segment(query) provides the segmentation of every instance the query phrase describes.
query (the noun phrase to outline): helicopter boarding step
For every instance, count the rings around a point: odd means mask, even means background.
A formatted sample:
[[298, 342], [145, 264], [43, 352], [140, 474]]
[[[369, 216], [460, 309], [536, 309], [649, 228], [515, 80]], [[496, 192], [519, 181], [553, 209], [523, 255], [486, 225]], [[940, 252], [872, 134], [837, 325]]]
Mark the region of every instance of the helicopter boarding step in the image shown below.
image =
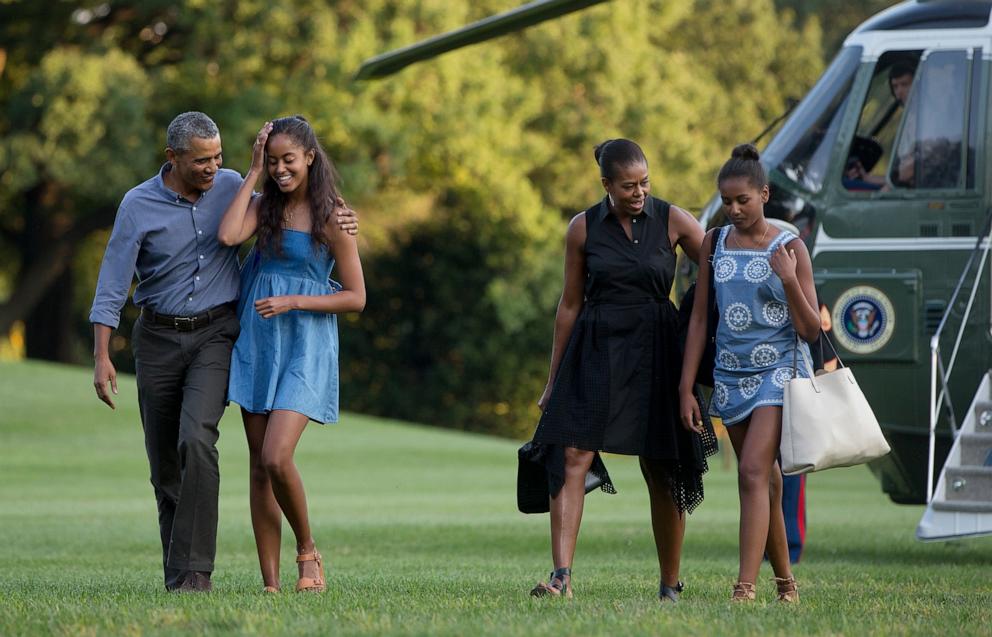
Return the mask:
[[945, 463], [932, 498], [917, 528], [916, 538], [924, 541], [943, 540], [982, 535], [992, 534], [992, 369], [985, 374]]

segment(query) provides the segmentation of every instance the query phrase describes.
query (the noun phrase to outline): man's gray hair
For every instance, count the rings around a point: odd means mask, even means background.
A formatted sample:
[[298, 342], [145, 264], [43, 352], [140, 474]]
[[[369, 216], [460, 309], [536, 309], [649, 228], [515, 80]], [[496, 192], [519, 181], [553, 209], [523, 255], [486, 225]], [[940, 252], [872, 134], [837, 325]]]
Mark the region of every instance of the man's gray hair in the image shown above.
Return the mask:
[[191, 149], [191, 139], [195, 137], [205, 139], [210, 139], [219, 136], [219, 129], [213, 120], [202, 112], [191, 111], [183, 113], [175, 117], [169, 125], [167, 131], [167, 147], [177, 152], [185, 152]]

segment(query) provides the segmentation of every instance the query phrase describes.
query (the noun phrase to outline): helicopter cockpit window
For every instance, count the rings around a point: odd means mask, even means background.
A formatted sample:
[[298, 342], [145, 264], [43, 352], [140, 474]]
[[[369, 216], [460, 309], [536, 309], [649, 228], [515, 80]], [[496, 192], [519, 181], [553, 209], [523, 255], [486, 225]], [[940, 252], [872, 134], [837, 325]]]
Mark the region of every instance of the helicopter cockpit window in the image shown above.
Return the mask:
[[841, 178], [843, 186], [850, 191], [873, 191], [890, 189], [884, 169], [889, 165], [896, 134], [906, 112], [922, 50], [910, 51], [890, 51], [881, 56], [875, 66], [871, 82], [862, 108], [856, 133], [849, 149]]
[[966, 179], [965, 188], [971, 190], [975, 188], [975, 178], [978, 142], [983, 123], [978, 120], [984, 110], [981, 103], [981, 77], [983, 66], [982, 61], [983, 57], [981, 49], [975, 48], [971, 54], [970, 105], [968, 127], [968, 146], [966, 154]]
[[935, 51], [925, 55], [911, 89], [898, 139], [889, 164], [888, 177], [893, 189], [955, 189], [965, 187], [964, 170], [968, 148], [964, 144], [969, 98], [969, 85], [973, 77], [971, 66], [973, 52], [962, 50]]
[[763, 157], [768, 163], [790, 180], [808, 191], [817, 192], [822, 188], [829, 162], [831, 149], [835, 141], [849, 95], [851, 86], [861, 58], [862, 48], [857, 46], [843, 48], [825, 73], [792, 115], [764, 152]]

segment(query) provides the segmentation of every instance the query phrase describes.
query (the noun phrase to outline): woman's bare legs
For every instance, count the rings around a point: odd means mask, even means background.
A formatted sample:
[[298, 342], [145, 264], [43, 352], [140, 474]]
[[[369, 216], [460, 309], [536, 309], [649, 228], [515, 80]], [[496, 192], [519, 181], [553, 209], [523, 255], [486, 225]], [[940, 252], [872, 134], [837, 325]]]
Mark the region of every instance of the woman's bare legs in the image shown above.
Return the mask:
[[[564, 451], [565, 455], [565, 482], [557, 497], [551, 498], [550, 507], [552, 555], [555, 569], [571, 567], [575, 549], [583, 509], [585, 492], [585, 477], [594, 459], [594, 452], [567, 447]], [[566, 589], [570, 586], [570, 577], [566, 576], [564, 583]]]
[[[309, 523], [306, 498], [302, 481], [293, 458], [296, 447], [308, 421], [307, 417], [299, 413], [285, 410], [273, 410], [269, 415], [261, 456], [262, 464], [269, 477], [273, 494], [282, 512], [286, 517], [295, 535], [298, 554], [310, 553], [314, 551], [314, 543]], [[318, 578], [319, 574], [316, 563], [312, 561], [299, 563], [300, 577]]]
[[242, 409], [242, 415], [249, 451], [250, 472], [249, 495], [251, 518], [261, 572], [264, 586], [278, 588], [282, 514], [274, 495], [268, 473], [262, 461], [262, 451], [266, 433], [268, 416], [264, 414], [252, 414]]
[[738, 480], [740, 503], [740, 561], [738, 581], [755, 584], [763, 556], [766, 550], [776, 576], [784, 578], [791, 577], [791, 568], [788, 557], [788, 548], [783, 515], [781, 509], [782, 483], [776, 460], [781, 432], [781, 407], [769, 406], [755, 409], [748, 422], [729, 426], [727, 430], [738, 459]]
[[768, 539], [765, 550], [776, 577], [783, 578], [788, 578], [792, 576], [788, 545], [788, 541], [782, 504], [783, 488], [783, 480], [780, 467], [777, 460], [772, 468], [770, 477], [769, 504], [770, 510]]
[[666, 473], [660, 463], [643, 458], [640, 458], [641, 469], [649, 490], [652, 526], [658, 555], [662, 583], [671, 588], [676, 588], [679, 580], [680, 561], [685, 529], [685, 516], [681, 515], [672, 497]]

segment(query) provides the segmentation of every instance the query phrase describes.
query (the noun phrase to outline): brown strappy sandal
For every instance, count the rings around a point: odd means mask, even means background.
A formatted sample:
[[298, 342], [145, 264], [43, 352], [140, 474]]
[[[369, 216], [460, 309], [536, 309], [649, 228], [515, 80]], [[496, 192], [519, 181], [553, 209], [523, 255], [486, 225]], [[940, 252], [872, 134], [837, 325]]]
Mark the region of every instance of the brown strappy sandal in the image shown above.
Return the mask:
[[[531, 595], [537, 597], [563, 597], [567, 599], [573, 599], [573, 594], [570, 582], [571, 571], [569, 567], [563, 567], [552, 572], [547, 583], [541, 582], [536, 585], [530, 592]], [[565, 583], [565, 577], [569, 577], [569, 582]]]
[[300, 577], [297, 582], [296, 587], [296, 592], [324, 592], [326, 589], [326, 582], [324, 576], [324, 570], [322, 562], [322, 556], [315, 550], [311, 553], [299, 554], [296, 558], [296, 563], [301, 563], [311, 561], [316, 562], [319, 574], [317, 578], [304, 577]]
[[733, 602], [745, 602], [754, 601], [756, 598], [755, 586], [753, 583], [738, 581], [733, 586], [731, 600]]
[[798, 585], [793, 575], [788, 578], [782, 578], [774, 577], [777, 587], [777, 601], [787, 603], [799, 603]]

